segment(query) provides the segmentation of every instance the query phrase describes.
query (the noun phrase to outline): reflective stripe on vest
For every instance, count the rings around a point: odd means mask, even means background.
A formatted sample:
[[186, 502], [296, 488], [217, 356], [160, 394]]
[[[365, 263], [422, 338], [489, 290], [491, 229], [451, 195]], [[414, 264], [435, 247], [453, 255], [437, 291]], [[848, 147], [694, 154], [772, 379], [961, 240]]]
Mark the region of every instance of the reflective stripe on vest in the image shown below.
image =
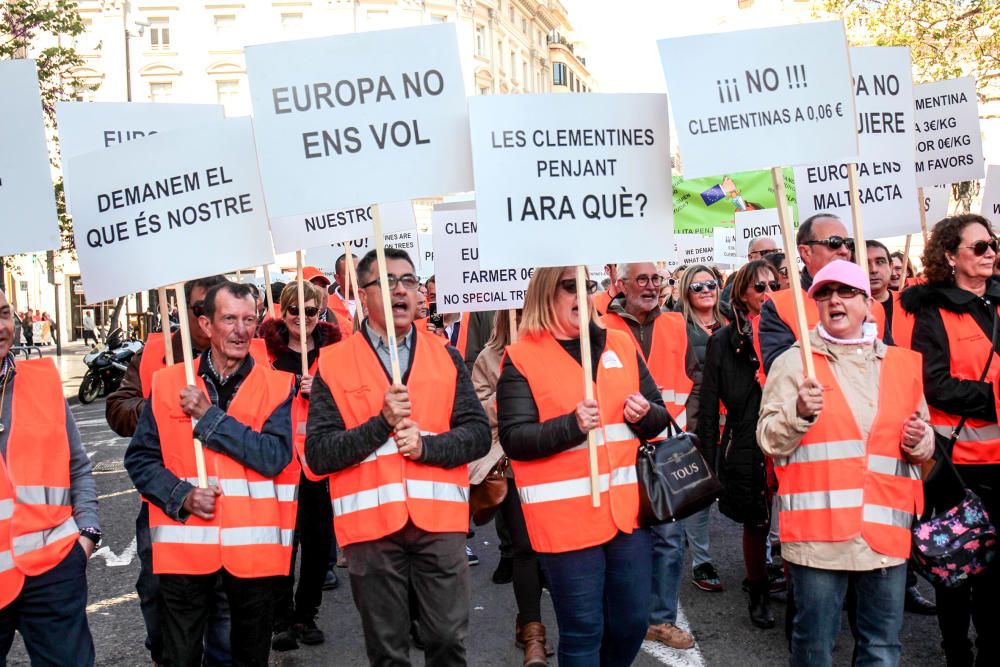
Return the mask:
[[[958, 441], [969, 442], [980, 442], [980, 443], [1000, 440], [1000, 425], [988, 423], [980, 426], [969, 426], [967, 421], [958, 434]], [[932, 425], [933, 431], [949, 439], [954, 431], [954, 425], [946, 424]]]
[[335, 517], [341, 516], [364, 510], [371, 509], [391, 503], [403, 503], [406, 499], [406, 494], [402, 483], [394, 483], [380, 486], [374, 489], [369, 489], [356, 493], [332, 499], [333, 508]]
[[0, 520], [6, 520], [11, 518], [13, 514], [14, 506], [14, 500], [10, 499], [0, 500]]
[[[610, 442], [621, 442], [630, 440], [636, 437], [628, 425], [624, 423], [618, 423], [616, 424], [609, 424], [600, 429], [595, 429], [595, 440], [597, 446], [603, 446]], [[565, 451], [575, 451], [588, 448], [588, 444], [586, 440], [584, 443], [573, 447]]]
[[865, 443], [860, 440], [846, 440], [835, 442], [824, 442], [801, 445], [795, 449], [789, 457], [779, 457], [775, 459], [775, 465], [780, 466], [798, 463], [808, 463], [860, 457], [865, 455]]
[[255, 498], [259, 499], [270, 498], [275, 498], [280, 501], [294, 501], [297, 497], [297, 485], [291, 484], [276, 484], [271, 481], [261, 481], [249, 482], [245, 479], [221, 479], [219, 485], [222, 491], [223, 495]]
[[24, 504], [37, 505], [63, 505], [67, 506], [71, 505], [70, 489], [66, 488], [37, 486], [17, 486], [15, 489], [15, 497], [17, 501]]
[[920, 472], [920, 466], [892, 457], [872, 454], [868, 457], [868, 469], [874, 472], [917, 480], [921, 479]]
[[0, 573], [9, 571], [14, 569], [15, 565], [14, 566], [13, 554], [9, 549], [4, 551], [0, 552]]
[[889, 507], [879, 505], [865, 504], [863, 511], [863, 517], [864, 521], [902, 528], [908, 530], [912, 527], [913, 514]]
[[[589, 497], [591, 493], [590, 478], [587, 477], [518, 488], [518, 493], [522, 504], [534, 504], [574, 498]], [[599, 493], [606, 493], [610, 487], [637, 483], [637, 470], [633, 467], [616, 468], [611, 475], [601, 474], [598, 478]]]
[[70, 517], [57, 526], [47, 529], [24, 534], [13, 538], [12, 543], [12, 549], [15, 556], [19, 556], [48, 547], [65, 538], [71, 536], [75, 538], [79, 536], [79, 529], [74, 519]]
[[222, 528], [219, 533], [220, 542], [222, 546], [278, 545], [291, 548], [294, 534], [294, 529], [283, 529], [273, 526], [245, 526], [234, 528]]
[[785, 494], [779, 496], [779, 506], [782, 511], [816, 510], [861, 507], [863, 500], [863, 488], [826, 491], [817, 491]]
[[219, 545], [219, 526], [191, 526], [180, 524], [178, 525], [159, 525], [150, 527], [151, 542], [156, 543], [165, 543], [211, 545]]

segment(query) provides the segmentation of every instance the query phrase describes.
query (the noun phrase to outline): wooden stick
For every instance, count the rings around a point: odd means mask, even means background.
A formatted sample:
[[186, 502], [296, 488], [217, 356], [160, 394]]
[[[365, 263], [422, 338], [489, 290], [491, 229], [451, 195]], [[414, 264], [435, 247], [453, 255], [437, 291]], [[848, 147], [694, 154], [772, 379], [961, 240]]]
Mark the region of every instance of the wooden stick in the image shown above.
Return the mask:
[[305, 303], [303, 276], [303, 252], [300, 250], [296, 252], [297, 276], [297, 294], [299, 314], [299, 338], [302, 375], [307, 375], [309, 371], [306, 326]]
[[857, 167], [855, 163], [848, 163], [848, 182], [855, 249], [855, 261], [867, 274], [868, 270], [867, 259], [867, 249], [862, 226], [859, 189], [857, 179]]
[[782, 234], [784, 248], [789, 267], [788, 276], [793, 299], [796, 320], [798, 324], [800, 349], [803, 367], [806, 377], [814, 378], [815, 374], [808, 326], [805, 313], [804, 298], [800, 278], [795, 259], [797, 251], [793, 236], [792, 221], [788, 219], [788, 208], [787, 197], [785, 189], [783, 171], [781, 167], [773, 167], [772, 172], [772, 179], [775, 190], [776, 202]]
[[517, 309], [508, 309], [509, 329], [509, 344], [513, 344], [517, 342], [518, 336], [517, 313]]
[[[586, 400], [592, 400], [594, 396], [589, 327], [590, 317], [588, 298], [586, 287], [588, 275], [586, 266], [580, 264], [577, 268], [576, 284], [577, 290], [580, 337], [581, 360]], [[600, 507], [600, 494], [597, 453], [596, 430], [590, 430], [587, 435], [590, 470], [590, 476], [592, 503], [594, 507]]]
[[385, 319], [385, 325], [388, 347], [389, 345], [393, 384], [401, 384], [401, 376], [394, 322], [391, 305], [391, 297], [388, 282], [388, 272], [385, 254], [384, 239], [380, 215], [379, 204], [373, 204], [371, 208], [372, 212], [373, 232], [373, 241], [375, 245], [381, 294]]
[[[191, 341], [189, 320], [187, 310], [187, 302], [183, 283], [178, 283], [175, 288], [178, 304], [179, 321], [186, 381], [188, 385], [196, 385], [195, 379], [192, 346]], [[199, 488], [208, 488], [207, 476], [202, 445], [198, 438], [193, 437], [194, 450]], [[191, 422], [193, 431], [196, 420], [192, 417]]]
[[348, 272], [351, 277], [351, 283], [354, 294], [353, 298], [355, 305], [355, 314], [354, 318], [355, 326], [355, 331], [360, 330], [362, 324], [365, 316], [364, 309], [359, 294], [360, 286], [358, 280], [356, 269], [353, 262], [353, 258], [351, 255], [351, 260], [348, 266]]
[[926, 206], [925, 196], [923, 187], [918, 187], [919, 212], [920, 218], [921, 230], [925, 248], [928, 241]]
[[911, 246], [912, 234], [907, 234], [906, 236], [904, 248], [904, 261], [901, 290], [905, 286], [905, 282], [909, 273], [910, 261], [909, 255]]
[[[350, 243], [345, 241], [343, 244], [345, 259], [345, 271], [346, 285], [342, 287], [345, 300], [349, 301], [353, 298], [355, 306], [354, 314], [351, 317], [353, 331], [359, 331], [363, 320], [363, 316], [360, 299], [358, 295], [359, 290], [358, 281], [351, 248]], [[350, 309], [349, 303], [345, 303], [349, 311]]]
[[264, 281], [265, 300], [268, 316], [274, 318], [275, 316], [273, 298], [271, 287], [271, 283], [268, 264], [262, 265]]
[[174, 363], [171, 329], [169, 317], [169, 306], [167, 299], [166, 287], [160, 287], [157, 291], [161, 321], [161, 334], [164, 339], [166, 364], [171, 367]]

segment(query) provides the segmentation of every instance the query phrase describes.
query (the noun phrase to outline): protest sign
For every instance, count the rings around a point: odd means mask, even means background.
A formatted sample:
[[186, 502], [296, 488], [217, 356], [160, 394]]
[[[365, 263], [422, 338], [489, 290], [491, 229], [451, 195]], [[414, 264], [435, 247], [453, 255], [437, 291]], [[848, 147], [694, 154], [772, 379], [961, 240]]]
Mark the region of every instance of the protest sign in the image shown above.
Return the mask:
[[477, 96], [469, 100], [482, 267], [496, 268], [575, 265], [613, 261], [643, 261], [652, 259], [657, 247], [669, 247], [673, 233], [672, 208], [667, 186], [670, 176], [669, 138], [666, 99], [661, 95], [626, 95], [584, 94], [568, 95]]
[[431, 232], [422, 232], [417, 234], [417, 245], [419, 256], [417, 263], [417, 269], [418, 275], [425, 278], [434, 274], [434, 256], [432, 234]]
[[914, 113], [917, 156], [915, 168], [917, 185], [922, 187], [982, 179], [985, 171], [975, 79], [970, 77], [914, 85]]
[[[687, 180], [677, 176], [672, 179], [673, 191], [674, 233], [709, 235], [714, 227], [733, 224], [735, 214], [741, 211], [775, 208], [776, 204], [771, 172], [767, 170], [736, 172], [720, 176], [713, 176]], [[795, 196], [793, 170], [787, 167], [783, 172], [790, 205], [795, 206]]]
[[728, 226], [713, 228], [713, 256], [716, 264], [718, 264], [734, 267], [741, 265], [747, 261], [744, 254], [741, 258], [737, 254], [736, 229]]
[[274, 262], [249, 118], [236, 118], [154, 135], [139, 141], [70, 158], [69, 165], [75, 179], [67, 185], [73, 201], [76, 247], [88, 302], [92, 303], [128, 293], [155, 288], [193, 278]]
[[[472, 189], [469, 156], [468, 114], [455, 25], [448, 23], [393, 30], [359, 33], [250, 46], [245, 49], [261, 175], [275, 239], [291, 231], [303, 232], [304, 216], [323, 216], [332, 211]], [[340, 240], [318, 232], [318, 242], [305, 243], [302, 247]], [[352, 234], [357, 237], [370, 232], [360, 229]]]
[[[292, 216], [279, 220], [271, 219], [271, 227], [276, 253], [292, 252], [298, 249], [341, 243], [372, 235], [373, 206], [368, 205], [308, 215]], [[380, 204], [380, 210], [383, 232], [387, 237], [391, 234], [412, 229], [416, 225], [411, 202], [405, 201]]]
[[673, 38], [658, 42], [681, 151], [683, 173], [689, 178], [734, 171], [823, 162], [855, 161], [858, 153], [846, 36], [841, 20], [759, 29]]
[[939, 185], [921, 188], [923, 195], [923, 204], [924, 212], [928, 227], [931, 227], [943, 218], [947, 216], [950, 199], [951, 187], [948, 185]]
[[533, 268], [504, 268], [482, 269], [479, 260], [480, 246], [475, 201], [442, 204], [435, 206], [432, 215], [432, 232], [437, 261], [436, 285], [437, 289], [437, 311], [445, 313], [470, 312], [520, 308], [523, 304], [524, 296]]
[[[307, 264], [318, 268], [325, 273], [331, 275], [335, 274], [335, 262], [345, 252], [343, 243], [312, 247], [306, 251]], [[416, 266], [417, 260], [417, 233], [411, 223], [411, 229], [384, 234], [384, 247], [406, 250]], [[375, 247], [371, 235], [352, 239], [347, 242], [353, 255], [360, 259]]]
[[707, 236], [692, 234], [676, 234], [674, 238], [676, 242], [675, 246], [675, 255], [676, 259], [671, 266], [698, 264], [714, 264], [715, 246], [713, 236]]
[[[782, 239], [779, 216], [776, 208], [752, 211], [738, 212], [736, 216], [736, 252], [741, 261], [746, 261], [751, 240], [758, 237], [767, 237], [773, 239], [778, 248], [782, 248]], [[791, 213], [789, 209], [789, 219], [791, 219]]]
[[[910, 54], [908, 47], [855, 47], [850, 50], [854, 77], [858, 118], [858, 134], [861, 155], [857, 165], [858, 193], [865, 235], [872, 238], [894, 236], [919, 231], [919, 212], [915, 179], [912, 87]], [[825, 162], [794, 168], [800, 220], [821, 212], [832, 213], [847, 221], [852, 221], [848, 165]]]
[[0, 108], [0, 237], [0, 255], [60, 249], [61, 242], [36, 68], [34, 60], [0, 61], [0, 88], [4, 93], [4, 101]]
[[[982, 190], [983, 194], [981, 214], [993, 221], [1000, 220], [1000, 165], [988, 165], [985, 182]], [[932, 226], [933, 222], [929, 216], [928, 221]]]

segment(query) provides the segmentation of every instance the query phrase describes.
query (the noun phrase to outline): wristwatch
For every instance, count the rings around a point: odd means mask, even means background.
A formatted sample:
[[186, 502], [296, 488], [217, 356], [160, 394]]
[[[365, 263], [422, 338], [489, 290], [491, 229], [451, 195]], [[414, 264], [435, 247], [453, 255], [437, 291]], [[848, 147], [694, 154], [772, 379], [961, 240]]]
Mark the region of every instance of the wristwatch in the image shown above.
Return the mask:
[[80, 535], [89, 539], [97, 546], [100, 544], [102, 537], [102, 531], [96, 527], [85, 527], [80, 529]]

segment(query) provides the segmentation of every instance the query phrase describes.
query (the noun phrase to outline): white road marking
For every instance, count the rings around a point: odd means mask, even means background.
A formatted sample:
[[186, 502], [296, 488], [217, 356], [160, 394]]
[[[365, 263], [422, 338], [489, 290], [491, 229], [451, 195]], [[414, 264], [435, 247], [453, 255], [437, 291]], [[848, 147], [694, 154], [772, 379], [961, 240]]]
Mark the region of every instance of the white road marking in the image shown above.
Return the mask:
[[104, 558], [108, 567], [120, 567], [129, 565], [135, 557], [137, 552], [137, 542], [135, 536], [121, 554], [117, 555], [107, 546], [102, 547], [92, 554], [91, 559], [95, 559], [99, 557]]
[[138, 599], [137, 593], [132, 592], [113, 598], [106, 599], [91, 604], [86, 607], [86, 613], [92, 613], [113, 606], [123, 603], [133, 601]]
[[98, 496], [98, 500], [102, 500], [108, 498], [134, 493], [136, 492], [136, 488], [115, 492], [100, 496]]
[[[644, 641], [642, 647], [645, 652], [664, 664], [673, 667], [705, 667], [705, 663], [697, 643], [690, 649], [684, 650], [674, 649], [655, 641]], [[682, 608], [679, 603], [676, 622], [676, 626], [690, 633], [690, 627]]]

